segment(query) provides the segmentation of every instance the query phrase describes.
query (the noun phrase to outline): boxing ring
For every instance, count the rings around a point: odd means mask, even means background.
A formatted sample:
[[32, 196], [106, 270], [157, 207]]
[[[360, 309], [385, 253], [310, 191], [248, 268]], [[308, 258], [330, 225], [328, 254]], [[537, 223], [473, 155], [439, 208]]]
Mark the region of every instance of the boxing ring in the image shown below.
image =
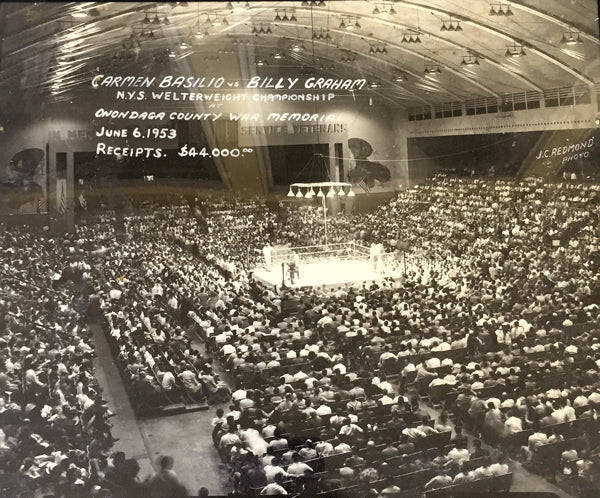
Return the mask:
[[[398, 277], [397, 273], [388, 271], [389, 266], [384, 260], [377, 268], [372, 260], [369, 248], [353, 242], [294, 247], [286, 246], [276, 246], [271, 249], [271, 259], [270, 264], [264, 263], [253, 270], [253, 277], [264, 284], [274, 288], [280, 288], [283, 284], [288, 287], [296, 288], [301, 287], [320, 287], [331, 288], [349, 285], [357, 285], [367, 282], [378, 282], [390, 277], [394, 278]], [[298, 276], [291, 281], [289, 273], [289, 264], [294, 258], [298, 263]], [[395, 254], [387, 254], [383, 257], [395, 258]]]

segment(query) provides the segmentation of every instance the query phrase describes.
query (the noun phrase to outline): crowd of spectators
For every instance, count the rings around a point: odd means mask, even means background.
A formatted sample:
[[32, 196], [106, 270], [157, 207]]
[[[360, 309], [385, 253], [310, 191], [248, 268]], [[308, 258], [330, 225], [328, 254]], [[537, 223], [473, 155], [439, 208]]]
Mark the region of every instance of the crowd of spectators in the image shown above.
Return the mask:
[[[88, 322], [97, 318], [89, 304], [99, 290], [109, 318], [114, 309], [128, 320], [115, 319], [111, 332], [117, 336], [120, 327], [124, 337], [133, 331], [127, 326], [139, 322], [135, 310], [125, 298], [128, 292], [126, 275], [135, 279], [139, 274], [119, 271], [132, 262], [126, 250], [106, 266], [107, 254], [116, 255], [113, 224], [110, 217], [101, 216], [95, 227], [79, 226], [73, 235], [51, 236], [46, 232], [0, 225], [0, 496], [124, 497], [189, 496], [173, 471], [173, 459], [167, 456], [157, 458], [157, 470], [142, 480], [139, 475], [140, 467], [135, 458], [126, 458], [124, 452], [111, 452], [114, 441], [111, 419], [115, 414], [110, 411], [93, 371], [94, 345]], [[182, 348], [196, 362], [186, 370], [182, 364], [179, 378], [184, 388], [188, 385], [187, 370], [194, 370], [203, 387], [210, 386], [210, 365], [200, 360], [197, 351], [184, 349], [189, 342], [182, 336]], [[112, 268], [121, 278], [103, 281], [99, 278]], [[163, 323], [159, 330], [150, 329], [164, 340], [170, 329]], [[142, 396], [145, 403], [158, 402], [145, 391]], [[139, 374], [145, 369], [140, 364], [137, 372], [132, 361], [129, 371]], [[222, 386], [221, 396], [229, 398], [226, 386]], [[97, 287], [101, 281], [107, 286], [107, 293]], [[152, 262], [160, 266], [160, 260], [155, 253]], [[205, 487], [198, 496], [209, 496]], [[151, 304], [158, 307], [162, 300], [157, 299]], [[145, 252], [147, 263], [153, 254]], [[166, 371], [172, 366], [165, 360]], [[125, 350], [136, 353], [133, 347]]]
[[[407, 241], [411, 252], [436, 263], [418, 280], [408, 278], [392, 287], [359, 290], [335, 289], [327, 294], [311, 292], [294, 296], [303, 303], [303, 321], [285, 326], [264, 321], [268, 313], [243, 323], [221, 323], [211, 338], [226, 364], [252, 387], [264, 384], [266, 378], [281, 368], [281, 362], [304, 357], [308, 367], [292, 366], [281, 382], [287, 385], [307, 377], [318, 383], [329, 375], [311, 367], [315, 358], [327, 358], [352, 371], [374, 351], [384, 352], [376, 364], [400, 375], [400, 388], [412, 382], [422, 396], [458, 388], [472, 399], [480, 421], [465, 417], [464, 422], [492, 443], [527, 426], [527, 419], [517, 423], [516, 407], [531, 390], [527, 405], [550, 413], [558, 422], [565, 407], [570, 407], [580, 389], [593, 399], [597, 388], [596, 340], [598, 313], [598, 260], [597, 187], [592, 185], [557, 184], [548, 186], [534, 180], [518, 183], [439, 178], [430, 184], [401, 193], [397, 199], [369, 215], [354, 218], [353, 226], [368, 232], [367, 240], [388, 241], [392, 238]], [[301, 342], [309, 338], [309, 343], [282, 356], [282, 346]], [[481, 398], [476, 395], [481, 388], [497, 388], [498, 396]], [[589, 323], [589, 329], [571, 336], [570, 325]], [[595, 441], [589, 435], [598, 431], [592, 422], [586, 430], [588, 445]], [[563, 392], [558, 402], [547, 398], [557, 389]], [[557, 375], [572, 366], [574, 377]], [[544, 353], [531, 363], [528, 354]], [[274, 296], [267, 296], [267, 304], [277, 305]], [[457, 358], [453, 352], [462, 350], [468, 356]], [[544, 378], [543, 391], [536, 383], [536, 378]], [[333, 331], [333, 340], [328, 342], [327, 328]], [[460, 406], [452, 405], [461, 420]], [[573, 391], [563, 389], [565, 385], [576, 385]], [[357, 361], [355, 350], [364, 356]], [[303, 400], [311, 389], [306, 385]], [[367, 361], [367, 371], [375, 365]], [[595, 421], [595, 410], [588, 413]]]
[[106, 319], [107, 337], [135, 406], [146, 413], [164, 406], [180, 403], [194, 404], [218, 401], [228, 397], [229, 389], [213, 370], [211, 362], [198, 348], [196, 331], [202, 321], [195, 312], [202, 305], [221, 307], [235, 299], [236, 283], [228, 281], [217, 268], [196, 259], [192, 253], [177, 245], [164, 240], [161, 235], [152, 232], [139, 214], [126, 217], [125, 222], [129, 240], [109, 247], [110, 260], [98, 265], [99, 305]]
[[[4, 405], [18, 403], [19, 419], [6, 441], [16, 437], [15, 447], [26, 451], [3, 459], [3, 465], [38, 480], [37, 452], [49, 455], [62, 451], [69, 460], [60, 484], [73, 464], [84, 486], [94, 482], [88, 469], [90, 446], [104, 456], [111, 443], [108, 413], [90, 371], [91, 343], [79, 307], [90, 293], [97, 292], [110, 344], [134, 402], [145, 410], [176, 403], [210, 403], [229, 399], [230, 391], [215, 372], [213, 357], [235, 378], [229, 411], [216, 414], [213, 437], [221, 459], [229, 466], [236, 491], [268, 494], [299, 493], [307, 496], [342, 488], [362, 496], [393, 494], [408, 487], [429, 490], [478, 481], [489, 483], [510, 473], [506, 457], [520, 458], [534, 472], [555, 467], [560, 475], [574, 477], [580, 490], [597, 489], [598, 419], [600, 350], [599, 329], [598, 187], [590, 184], [490, 181], [439, 176], [429, 183], [404, 191], [372, 213], [331, 218], [330, 241], [382, 242], [389, 253], [397, 250], [400, 240], [409, 266], [405, 276], [353, 288], [276, 290], [259, 287], [248, 272], [261, 262], [263, 244], [309, 245], [322, 242], [320, 209], [252, 200], [156, 207], [124, 218], [128, 237], [117, 244], [109, 230], [83, 231], [51, 253], [49, 239], [30, 234], [5, 232], [6, 262], [13, 247], [50, 255], [31, 264], [4, 264], [11, 277], [1, 305], [5, 307], [3, 363]], [[78, 418], [83, 431], [75, 436], [75, 446], [88, 455], [81, 461], [64, 449], [63, 439], [47, 441], [43, 430], [57, 408], [72, 422]], [[464, 436], [462, 427], [502, 450], [489, 454]], [[456, 427], [444, 412], [438, 421], [418, 400], [449, 410]], [[41, 452], [19, 434], [33, 435], [49, 443]], [[284, 313], [283, 301], [296, 302], [294, 315]], [[89, 406], [96, 411], [92, 427], [85, 426]], [[558, 456], [542, 448], [560, 443]], [[44, 305], [31, 308], [23, 305], [33, 298]]]
[[86, 251], [82, 240], [75, 237], [52, 237], [47, 234], [0, 226], [0, 494], [4, 496], [31, 496], [35, 492], [58, 496], [103, 496], [104, 488], [99, 477], [99, 470], [114, 441], [111, 432], [110, 413], [93, 373], [94, 346], [86, 324], [87, 298], [92, 290]]

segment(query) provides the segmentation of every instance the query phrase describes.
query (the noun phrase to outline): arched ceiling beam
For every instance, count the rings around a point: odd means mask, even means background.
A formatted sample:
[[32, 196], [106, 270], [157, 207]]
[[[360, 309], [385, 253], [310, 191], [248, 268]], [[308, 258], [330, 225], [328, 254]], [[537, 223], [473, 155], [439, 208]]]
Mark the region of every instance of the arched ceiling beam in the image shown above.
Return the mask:
[[[498, 69], [521, 81], [534, 90], [542, 92], [543, 89], [527, 78], [513, 71], [508, 67], [504, 66], [496, 60], [486, 56], [482, 56], [486, 61]], [[415, 27], [388, 20], [375, 16], [361, 15], [360, 18], [386, 25], [396, 28], [397, 26], [407, 30], [415, 30]], [[418, 27], [419, 31], [428, 36], [453, 47], [467, 52], [470, 48], [431, 32], [425, 31]], [[455, 14], [444, 11], [437, 10], [438, 14], [448, 16], [452, 15], [453, 18], [459, 19], [466, 24], [477, 24], [470, 20]], [[344, 12], [337, 10], [336, 13], [342, 17], [357, 17], [357, 14], [353, 12]], [[393, 45], [406, 51], [423, 56], [417, 52], [409, 49], [403, 46]], [[476, 84], [470, 77], [460, 73], [456, 73]], [[348, 31], [340, 31], [345, 34], [355, 34]], [[392, 42], [386, 40], [382, 42], [392, 45]], [[495, 95], [495, 92], [488, 89], [487, 91]], [[445, 67], [452, 68], [446, 64]], [[436, 10], [431, 8], [428, 11]], [[296, 9], [299, 11], [303, 9]]]
[[[392, 90], [401, 95], [406, 97], [406, 93], [407, 94], [419, 100], [425, 104], [430, 105], [432, 104], [430, 102], [419, 95], [408, 89], [402, 86], [393, 85]], [[340, 62], [327, 54], [325, 55], [319, 55], [319, 58], [336, 62]], [[421, 76], [406, 70], [402, 70], [403, 73], [409, 74], [415, 78], [419, 78]], [[377, 62], [381, 62], [380, 60], [373, 56], [365, 54], [364, 57], [366, 58], [373, 59]], [[385, 98], [386, 96], [374, 89], [370, 88], [369, 90], [378, 95]], [[339, 76], [345, 76], [343, 73], [331, 71], [332, 74]], [[325, 44], [327, 43], [319, 40], [315, 40], [315, 44]], [[391, 102], [396, 103], [393, 99], [390, 99]]]
[[515, 37], [496, 28], [491, 27], [480, 22], [456, 13], [442, 10], [431, 6], [410, 1], [411, 0], [404, 0], [401, 5], [413, 7], [417, 9], [431, 12], [434, 11], [443, 15], [450, 16], [462, 22], [471, 24], [489, 33], [509, 41], [523, 44], [533, 52], [585, 83], [589, 86], [593, 86], [594, 82], [589, 78], [573, 67], [551, 55], [536, 46], [532, 45], [525, 40], [515, 38]]
[[[551, 15], [544, 11], [526, 5], [520, 1], [511, 0], [511, 6], [528, 13], [548, 21], [556, 24], [565, 30], [573, 29], [574, 26], [559, 19]], [[582, 37], [596, 45], [600, 46], [600, 41], [597, 34], [591, 34], [577, 27], [576, 30], [580, 33]]]
[[[481, 89], [490, 95], [498, 97], [500, 96], [490, 88], [470, 78], [466, 75], [446, 64], [440, 62], [432, 57], [423, 55], [398, 43], [372, 36], [366, 37], [361, 35], [361, 34], [348, 31], [343, 31], [337, 28], [329, 28], [329, 32], [351, 36], [363, 40], [372, 40], [408, 53], [416, 57], [423, 57], [424, 59], [428, 59], [433, 63], [438, 64], [459, 77], [466, 80], [471, 84]], [[312, 27], [307, 25], [297, 24], [299, 26], [304, 26], [310, 29]], [[453, 95], [458, 99], [462, 99], [458, 95]], [[452, 95], [451, 92], [448, 93]]]

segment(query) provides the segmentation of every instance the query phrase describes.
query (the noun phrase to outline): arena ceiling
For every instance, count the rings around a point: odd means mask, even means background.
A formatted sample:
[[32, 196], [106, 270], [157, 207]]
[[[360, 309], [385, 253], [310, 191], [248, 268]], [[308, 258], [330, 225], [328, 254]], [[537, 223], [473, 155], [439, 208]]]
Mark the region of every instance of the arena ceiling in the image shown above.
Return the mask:
[[252, 74], [271, 76], [298, 75], [341, 78], [367, 78], [372, 92], [401, 107], [530, 91], [539, 92], [560, 87], [595, 86], [600, 80], [597, 0], [528, 0], [491, 2], [484, 0], [406, 0], [400, 1], [340, 0], [336, 1], [284, 1], [84, 3], [1, 3], [0, 8], [1, 53], [0, 66], [0, 98], [6, 101], [29, 93], [41, 94], [49, 101], [59, 101], [85, 95], [95, 74], [118, 73], [134, 74], [171, 73], [184, 74], [191, 68], [209, 75], [232, 65], [249, 67]]

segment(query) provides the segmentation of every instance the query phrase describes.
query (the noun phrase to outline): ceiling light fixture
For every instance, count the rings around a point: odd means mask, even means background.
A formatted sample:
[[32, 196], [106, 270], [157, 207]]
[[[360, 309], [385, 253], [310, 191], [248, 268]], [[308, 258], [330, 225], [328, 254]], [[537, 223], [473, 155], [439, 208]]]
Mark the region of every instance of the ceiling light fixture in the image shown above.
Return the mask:
[[389, 52], [388, 51], [385, 45], [378, 42], [374, 46], [372, 45], [369, 51], [370, 54], [386, 54]]
[[480, 65], [479, 61], [478, 56], [474, 54], [469, 51], [467, 54], [462, 56], [461, 66], [465, 67], [476, 66]]
[[342, 20], [341, 21], [339, 27], [341, 29], [353, 30], [356, 29], [361, 29], [361, 26], [359, 22], [357, 17], [355, 20], [354, 16], [345, 16], [340, 19]]
[[341, 63], [342, 62], [353, 62], [357, 59], [356, 58], [355, 54], [351, 51], [349, 50], [345, 50], [340, 58]]
[[434, 75], [441, 74], [441, 69], [439, 63], [429, 63], [431, 64], [426, 64], [425, 67], [424, 74], [427, 75]]
[[512, 58], [521, 57], [521, 56], [525, 56], [527, 55], [522, 44], [518, 44], [515, 42], [512, 46], [508, 46], [506, 52], [505, 51], [505, 56]]
[[490, 16], [496, 16], [505, 17], [503, 16], [509, 17], [514, 15], [510, 5], [511, 4], [493, 3], [490, 6], [490, 10], [488, 14]]
[[303, 66], [300, 72], [300, 75], [303, 76], [314, 76], [315, 74], [315, 73], [314, 69]]
[[[197, 17], [196, 30], [194, 34], [195, 39], [200, 39], [204, 37], [204, 35], [201, 30], [200, 23], [200, 14], [199, 5], [198, 3], [197, 10]], [[166, 16], [165, 19], [166, 21]]]
[[440, 31], [463, 31], [463, 30], [460, 24], [460, 20], [456, 20], [451, 17], [450, 19], [442, 20], [442, 24], [440, 28]]
[[421, 43], [420, 35], [420, 31], [412, 30], [409, 31], [404, 33], [402, 38], [401, 43]]
[[560, 39], [560, 44], [567, 45], [574, 45], [583, 43], [579, 32], [574, 32], [570, 27], [568, 31], [563, 31], [561, 41]]

